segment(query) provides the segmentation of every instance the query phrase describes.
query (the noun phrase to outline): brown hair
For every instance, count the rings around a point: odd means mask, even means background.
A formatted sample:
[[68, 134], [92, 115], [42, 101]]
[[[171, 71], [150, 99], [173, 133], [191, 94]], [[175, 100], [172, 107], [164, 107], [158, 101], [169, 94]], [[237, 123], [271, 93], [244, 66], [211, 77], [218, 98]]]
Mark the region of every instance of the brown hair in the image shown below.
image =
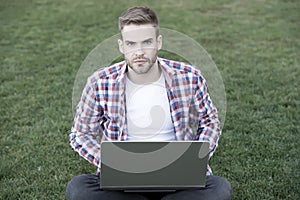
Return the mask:
[[119, 31], [122, 31], [125, 25], [133, 24], [138, 25], [152, 24], [155, 27], [157, 27], [157, 36], [159, 27], [158, 19], [154, 11], [153, 12], [150, 8], [141, 6], [136, 6], [138, 7], [134, 7], [130, 8], [123, 13], [122, 14], [119, 18]]

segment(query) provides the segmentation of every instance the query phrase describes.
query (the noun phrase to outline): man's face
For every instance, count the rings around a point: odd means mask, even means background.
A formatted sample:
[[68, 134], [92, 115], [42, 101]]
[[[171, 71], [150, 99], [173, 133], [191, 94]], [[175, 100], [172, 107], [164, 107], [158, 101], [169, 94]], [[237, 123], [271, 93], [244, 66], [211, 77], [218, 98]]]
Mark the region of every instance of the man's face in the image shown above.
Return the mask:
[[162, 43], [162, 35], [157, 36], [156, 32], [156, 28], [151, 25], [131, 25], [126, 25], [121, 32], [123, 38], [119, 40], [119, 48], [122, 54], [123, 53], [127, 64], [135, 73], [140, 74], [144, 74], [148, 72], [155, 63], [157, 59], [157, 52], [161, 49]]

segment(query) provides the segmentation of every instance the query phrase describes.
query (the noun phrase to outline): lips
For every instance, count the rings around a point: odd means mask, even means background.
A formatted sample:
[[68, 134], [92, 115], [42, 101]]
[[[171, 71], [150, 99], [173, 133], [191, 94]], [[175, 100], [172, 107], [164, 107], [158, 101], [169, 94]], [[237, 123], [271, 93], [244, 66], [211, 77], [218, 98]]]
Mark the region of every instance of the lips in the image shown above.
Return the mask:
[[147, 61], [147, 59], [135, 59], [134, 62], [140, 64], [146, 63]]

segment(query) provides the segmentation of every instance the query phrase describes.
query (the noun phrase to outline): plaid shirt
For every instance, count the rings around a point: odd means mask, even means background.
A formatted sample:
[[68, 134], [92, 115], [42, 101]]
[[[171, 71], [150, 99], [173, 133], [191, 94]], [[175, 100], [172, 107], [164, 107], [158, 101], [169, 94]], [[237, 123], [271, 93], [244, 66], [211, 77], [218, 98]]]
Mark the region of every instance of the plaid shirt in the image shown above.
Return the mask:
[[[101, 140], [127, 140], [128, 132], [126, 118], [125, 88], [126, 74], [127, 70], [125, 61], [100, 70], [89, 77], [77, 109], [70, 135], [70, 143], [73, 149], [79, 153], [80, 155], [91, 163], [98, 167], [98, 174], [100, 171], [100, 162]], [[166, 88], [169, 101], [171, 116], [173, 123], [175, 136], [176, 140], [193, 140], [208, 141], [210, 144], [210, 158], [217, 147], [219, 137], [221, 133], [217, 110], [213, 104], [207, 91], [207, 87], [206, 82], [199, 70], [185, 63], [158, 58], [159, 65], [165, 78]], [[208, 165], [207, 176], [213, 173]]]

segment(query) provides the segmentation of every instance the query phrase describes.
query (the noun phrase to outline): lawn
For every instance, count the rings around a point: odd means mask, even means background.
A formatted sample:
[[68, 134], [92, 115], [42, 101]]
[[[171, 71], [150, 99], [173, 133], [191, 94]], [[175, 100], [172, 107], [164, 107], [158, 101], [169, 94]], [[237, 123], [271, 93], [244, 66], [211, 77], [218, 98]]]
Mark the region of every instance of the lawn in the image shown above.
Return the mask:
[[65, 186], [72, 177], [85, 173], [95, 173], [95, 168], [75, 153], [69, 146], [68, 135], [73, 120], [72, 93], [75, 78], [81, 64], [96, 45], [118, 33], [117, 26], [117, 18], [125, 8], [136, 5], [146, 5], [154, 9], [159, 16], [161, 27], [178, 31], [187, 35], [203, 46], [217, 65], [223, 79], [227, 98], [226, 120], [223, 129], [223, 134], [216, 152], [210, 163], [215, 175], [226, 177], [232, 185], [234, 194], [233, 199], [299, 199], [300, 178], [299, 171], [300, 94], [299, 90], [300, 70], [299, 66], [300, 34], [300, 2], [296, 0], [213, 0], [144, 1], [90, 0], [52, 0], [0, 0], [0, 21], [1, 25], [0, 50], [1, 63], [0, 84], [0, 135], [1, 153], [0, 166], [0, 199], [65, 199]]

